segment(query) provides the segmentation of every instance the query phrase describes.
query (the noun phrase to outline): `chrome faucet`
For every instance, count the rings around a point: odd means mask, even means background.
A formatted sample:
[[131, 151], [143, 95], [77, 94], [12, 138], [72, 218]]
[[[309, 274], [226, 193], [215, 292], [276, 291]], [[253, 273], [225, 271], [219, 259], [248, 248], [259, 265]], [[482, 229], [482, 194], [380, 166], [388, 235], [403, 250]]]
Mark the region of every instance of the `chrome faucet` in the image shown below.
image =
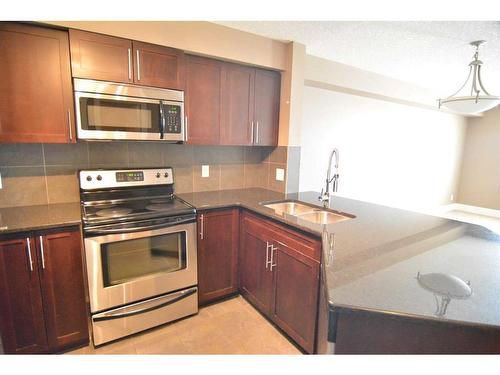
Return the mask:
[[[339, 152], [337, 148], [334, 148], [331, 153], [329, 159], [326, 181], [326, 186], [324, 190], [323, 188], [319, 197], [319, 200], [322, 201], [325, 208], [329, 206], [330, 194], [330, 183], [332, 183], [332, 192], [337, 192], [338, 188], [338, 180], [339, 176], [338, 172], [339, 156]], [[331, 169], [333, 156], [335, 156], [335, 165], [334, 163], [335, 171], [332, 177], [331, 175]]]

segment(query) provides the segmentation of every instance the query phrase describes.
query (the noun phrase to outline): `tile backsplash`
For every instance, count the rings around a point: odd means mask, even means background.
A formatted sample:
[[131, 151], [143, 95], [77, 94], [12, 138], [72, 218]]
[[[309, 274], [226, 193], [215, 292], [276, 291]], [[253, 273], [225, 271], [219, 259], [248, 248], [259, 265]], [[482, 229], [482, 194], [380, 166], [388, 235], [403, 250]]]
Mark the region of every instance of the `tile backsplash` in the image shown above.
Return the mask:
[[[170, 166], [174, 168], [175, 191], [179, 193], [250, 187], [260, 187], [282, 192], [286, 190], [287, 172], [287, 155], [289, 151], [287, 147], [203, 146], [196, 146], [177, 144], [163, 144], [147, 142], [80, 142], [76, 144], [0, 144], [0, 171], [4, 188], [0, 190], [0, 207], [7, 207], [54, 203], [78, 202], [79, 196], [77, 173], [78, 169], [91, 168], [125, 168]], [[275, 181], [276, 168], [283, 168], [285, 172], [285, 181]], [[201, 165], [209, 165], [210, 171], [209, 177], [201, 177]]]

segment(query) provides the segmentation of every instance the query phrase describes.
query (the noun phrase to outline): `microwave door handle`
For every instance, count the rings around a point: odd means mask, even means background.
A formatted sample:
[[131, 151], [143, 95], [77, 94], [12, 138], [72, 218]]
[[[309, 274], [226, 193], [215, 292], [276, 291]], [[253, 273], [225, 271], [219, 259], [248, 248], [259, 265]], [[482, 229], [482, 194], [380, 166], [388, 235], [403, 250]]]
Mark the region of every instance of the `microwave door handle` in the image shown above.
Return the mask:
[[160, 115], [160, 139], [164, 139], [165, 125], [165, 118], [163, 109], [163, 105], [160, 101], [159, 105]]

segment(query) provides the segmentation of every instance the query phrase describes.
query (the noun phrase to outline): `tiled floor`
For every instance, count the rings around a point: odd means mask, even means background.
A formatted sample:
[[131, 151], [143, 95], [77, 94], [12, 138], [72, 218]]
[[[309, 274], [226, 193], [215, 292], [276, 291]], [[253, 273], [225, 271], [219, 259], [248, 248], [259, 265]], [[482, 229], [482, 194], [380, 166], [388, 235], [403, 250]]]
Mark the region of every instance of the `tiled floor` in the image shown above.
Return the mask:
[[264, 318], [246, 301], [241, 296], [234, 298], [200, 309], [199, 314], [171, 324], [95, 349], [90, 346], [73, 351], [67, 354], [301, 354], [299, 350], [292, 344], [270, 323]]

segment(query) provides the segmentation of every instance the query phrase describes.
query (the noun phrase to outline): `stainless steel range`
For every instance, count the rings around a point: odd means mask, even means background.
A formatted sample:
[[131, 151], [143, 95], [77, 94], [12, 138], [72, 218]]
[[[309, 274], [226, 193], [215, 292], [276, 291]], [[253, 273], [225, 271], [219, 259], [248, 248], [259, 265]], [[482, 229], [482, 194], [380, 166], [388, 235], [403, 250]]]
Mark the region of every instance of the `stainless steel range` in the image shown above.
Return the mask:
[[197, 279], [196, 213], [194, 208], [174, 195], [174, 181], [172, 168], [149, 168], [129, 170], [81, 170], [79, 174], [86, 261], [88, 278], [94, 344], [99, 345], [198, 312]]

